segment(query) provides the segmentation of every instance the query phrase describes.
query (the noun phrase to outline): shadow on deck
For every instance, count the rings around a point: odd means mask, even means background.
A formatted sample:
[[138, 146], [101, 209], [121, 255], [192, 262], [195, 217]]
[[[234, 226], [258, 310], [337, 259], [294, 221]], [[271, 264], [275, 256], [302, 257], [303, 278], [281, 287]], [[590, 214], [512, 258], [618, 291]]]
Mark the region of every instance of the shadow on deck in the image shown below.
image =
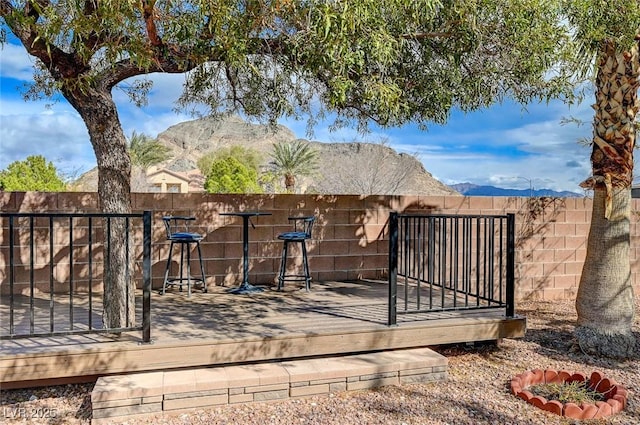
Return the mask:
[[[140, 344], [140, 333], [128, 333], [116, 338], [101, 334], [30, 338], [0, 341], [0, 382], [3, 387], [34, 386], [54, 381], [89, 380], [99, 376], [133, 372], [274, 361], [278, 360], [431, 346], [443, 344], [494, 340], [524, 336], [526, 321], [523, 317], [506, 318], [504, 308], [423, 313], [414, 315], [398, 315], [398, 326], [387, 327], [387, 284], [383, 281], [330, 282], [314, 282], [311, 292], [288, 288], [281, 292], [268, 287], [263, 291], [247, 295], [233, 295], [226, 292], [228, 288], [210, 286], [208, 294], [195, 289], [190, 297], [176, 289], [163, 296], [152, 292], [152, 344]], [[86, 306], [75, 305], [74, 322], [88, 316]], [[48, 316], [35, 320], [38, 327], [48, 320]], [[99, 306], [94, 306], [92, 315], [101, 313]], [[48, 306], [49, 298], [41, 300]]]

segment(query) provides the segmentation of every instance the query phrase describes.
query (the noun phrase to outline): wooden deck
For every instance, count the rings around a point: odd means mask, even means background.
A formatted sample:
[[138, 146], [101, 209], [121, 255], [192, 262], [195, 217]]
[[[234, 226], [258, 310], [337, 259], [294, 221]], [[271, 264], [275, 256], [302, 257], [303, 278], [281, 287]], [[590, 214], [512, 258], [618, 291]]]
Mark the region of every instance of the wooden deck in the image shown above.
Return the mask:
[[281, 292], [271, 289], [248, 295], [234, 295], [226, 293], [227, 288], [213, 287], [205, 295], [196, 289], [190, 298], [175, 289], [163, 296], [152, 293], [152, 344], [141, 344], [141, 333], [124, 334], [118, 339], [100, 335], [31, 338], [0, 341], [0, 384], [5, 388], [20, 386], [33, 386], [54, 380], [87, 379], [97, 376], [142, 371], [161, 370], [319, 356], [430, 346], [453, 343], [494, 340], [524, 336], [526, 321], [523, 317], [505, 318], [503, 309], [424, 313], [417, 315], [398, 315], [398, 326], [387, 327], [387, 282], [370, 281], [342, 282], [313, 282], [311, 293], [292, 288]]

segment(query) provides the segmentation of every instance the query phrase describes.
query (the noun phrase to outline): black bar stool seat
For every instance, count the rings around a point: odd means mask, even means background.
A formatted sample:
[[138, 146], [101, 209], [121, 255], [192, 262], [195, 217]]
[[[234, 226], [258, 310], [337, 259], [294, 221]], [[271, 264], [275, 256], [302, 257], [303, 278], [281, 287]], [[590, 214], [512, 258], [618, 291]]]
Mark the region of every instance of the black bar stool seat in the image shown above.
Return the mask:
[[[187, 216], [166, 216], [162, 218], [163, 220], [167, 234], [167, 238], [170, 242], [170, 247], [168, 255], [163, 284], [161, 294], [164, 296], [167, 286], [178, 285], [181, 292], [185, 281], [189, 297], [191, 294], [191, 290], [192, 282], [201, 284], [203, 292], [207, 293], [206, 281], [200, 245], [200, 241], [204, 238], [202, 235], [188, 231], [188, 222], [195, 220], [195, 217]], [[200, 266], [201, 278], [196, 278], [191, 275], [191, 244], [196, 244]], [[181, 252], [179, 266], [179, 275], [175, 276], [170, 276], [171, 263], [174, 244], [180, 244]], [[186, 277], [184, 273], [185, 257], [186, 253]], [[185, 231], [175, 231], [182, 227]]]
[[[310, 291], [310, 283], [311, 279], [309, 270], [306, 244], [306, 240], [310, 239], [313, 225], [315, 221], [315, 216], [307, 216], [303, 217], [289, 217], [288, 220], [293, 222], [294, 229], [290, 232], [283, 232], [276, 237], [284, 242], [278, 279], [278, 290], [282, 290], [285, 281], [305, 281], [305, 291]], [[303, 274], [286, 274], [286, 264], [288, 256], [288, 247], [289, 243], [299, 243], [301, 246], [303, 262]]]

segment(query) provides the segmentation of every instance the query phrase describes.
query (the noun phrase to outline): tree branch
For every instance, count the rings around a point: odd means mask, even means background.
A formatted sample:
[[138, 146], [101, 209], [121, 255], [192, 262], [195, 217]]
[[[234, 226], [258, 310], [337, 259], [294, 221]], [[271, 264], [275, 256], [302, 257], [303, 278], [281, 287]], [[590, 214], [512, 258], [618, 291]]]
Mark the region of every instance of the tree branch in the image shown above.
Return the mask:
[[[49, 0], [39, 0], [33, 1], [31, 0], [26, 2], [24, 9], [25, 15], [34, 18], [34, 21], [40, 17], [40, 13], [39, 11], [49, 6]], [[37, 3], [38, 7], [34, 7]]]
[[[84, 42], [84, 44], [89, 50], [93, 50], [100, 44], [101, 40], [96, 31], [92, 31], [89, 36]], [[85, 16], [89, 16], [96, 11], [96, 0], [85, 0], [85, 6], [83, 12]]]
[[33, 56], [37, 57], [56, 80], [60, 80], [75, 77], [88, 68], [79, 66], [73, 55], [65, 52], [59, 48], [52, 44], [48, 44], [43, 38], [39, 37], [35, 22], [40, 16], [39, 11], [49, 5], [49, 0], [44, 0], [28, 1], [20, 12], [26, 17], [29, 17], [30, 23], [24, 24], [11, 17], [17, 11], [8, 0], [2, 0], [0, 4], [0, 9], [7, 25], [21, 42], [28, 53]]
[[159, 47], [163, 45], [163, 43], [161, 39], [158, 35], [157, 29], [154, 17], [155, 0], [142, 0], [143, 14], [143, 18], [145, 22], [146, 29], [149, 40], [151, 45], [155, 47]]
[[7, 19], [8, 16], [13, 12], [14, 8], [12, 4], [7, 0], [0, 0], [0, 14], [3, 18]]

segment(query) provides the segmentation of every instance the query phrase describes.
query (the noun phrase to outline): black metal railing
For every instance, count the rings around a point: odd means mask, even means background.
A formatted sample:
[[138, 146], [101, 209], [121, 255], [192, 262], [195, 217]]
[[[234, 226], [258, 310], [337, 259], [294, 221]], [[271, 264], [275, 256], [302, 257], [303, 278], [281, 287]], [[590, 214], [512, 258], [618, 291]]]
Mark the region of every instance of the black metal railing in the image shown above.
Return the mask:
[[505, 308], [506, 317], [514, 317], [515, 215], [414, 215], [391, 212], [389, 226], [389, 292], [388, 325], [396, 325], [398, 314], [412, 314], [445, 311], [496, 308]]
[[[0, 340], [15, 338], [142, 331], [142, 342], [150, 342], [151, 258], [151, 211], [141, 213], [127, 214], [85, 213], [0, 213], [0, 263], [4, 264], [0, 271]], [[134, 282], [133, 286], [126, 283], [125, 309], [136, 317], [127, 316], [122, 327], [110, 327], [104, 323], [104, 288], [111, 251], [124, 246], [124, 282]]]

